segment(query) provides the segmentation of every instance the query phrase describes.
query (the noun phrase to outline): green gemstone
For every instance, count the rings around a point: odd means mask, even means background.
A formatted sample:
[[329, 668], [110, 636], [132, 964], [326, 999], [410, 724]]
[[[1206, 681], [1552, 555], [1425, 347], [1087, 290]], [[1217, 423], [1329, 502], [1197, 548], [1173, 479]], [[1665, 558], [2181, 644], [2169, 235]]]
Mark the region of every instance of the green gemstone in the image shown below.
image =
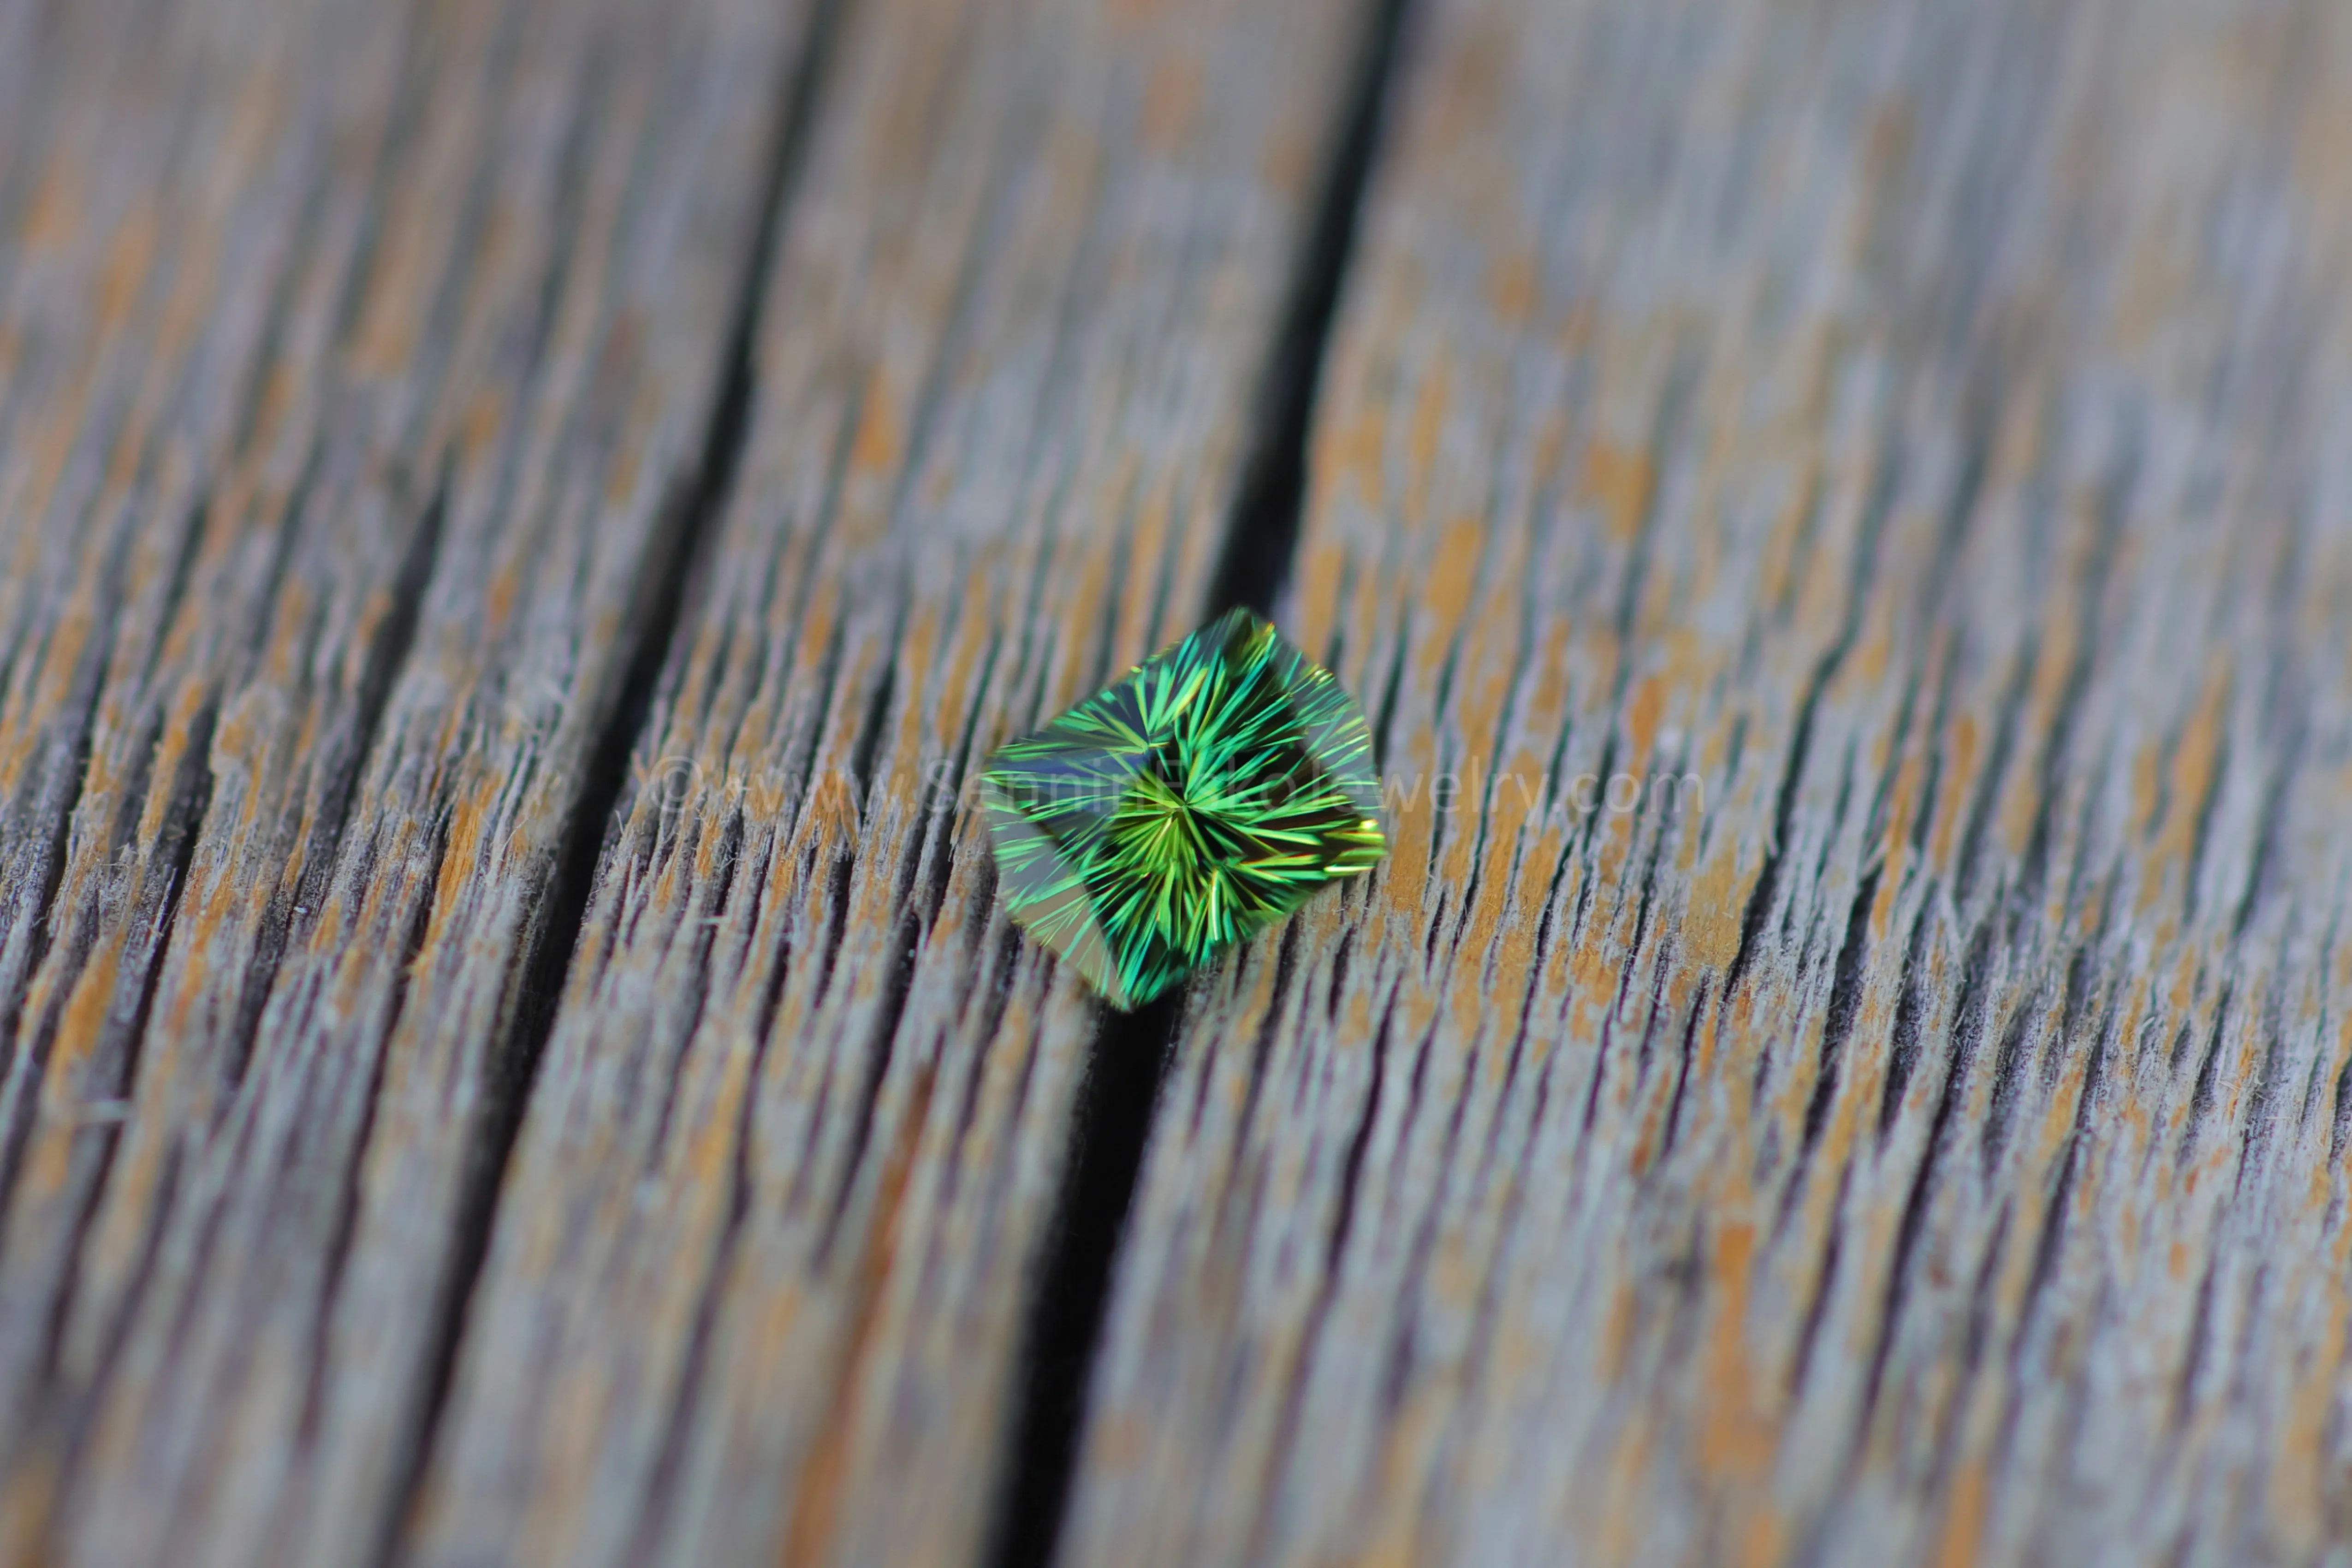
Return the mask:
[[1012, 917], [1121, 1009], [1147, 1003], [1223, 948], [1286, 917], [1328, 882], [1370, 869], [1386, 851], [1365, 716], [1328, 671], [1312, 663], [1250, 610], [1234, 609], [1032, 733], [998, 749], [984, 771], [982, 805], [999, 868], [1001, 890]]

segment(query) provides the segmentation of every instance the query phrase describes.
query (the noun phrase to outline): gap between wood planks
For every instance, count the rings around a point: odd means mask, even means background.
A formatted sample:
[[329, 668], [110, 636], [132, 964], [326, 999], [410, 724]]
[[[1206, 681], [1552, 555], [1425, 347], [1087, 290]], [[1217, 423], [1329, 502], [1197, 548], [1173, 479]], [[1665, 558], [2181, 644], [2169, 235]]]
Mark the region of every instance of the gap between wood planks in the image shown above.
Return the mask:
[[[991, 1568], [1025, 1568], [1052, 1563], [1066, 1515], [1087, 1397], [1114, 1271], [1181, 1014], [1180, 986], [1132, 1014], [1104, 1013], [1078, 1091], [1073, 1131], [1024, 1338], [995, 1510], [984, 1560]], [[1395, 75], [1412, 0], [1369, 0], [1339, 122], [1328, 144], [1316, 206], [1260, 384], [1252, 444], [1236, 486], [1203, 618], [1242, 605], [1270, 617], [1294, 556], [1306, 500], [1307, 458], [1324, 361]]]
[[754, 381], [753, 359], [768, 274], [792, 194], [806, 161], [819, 100], [848, 0], [815, 0], [798, 51], [788, 54], [778, 85], [753, 230], [728, 325], [717, 393], [698, 461], [669, 507], [649, 560], [635, 626], [635, 639], [613, 710], [589, 753], [588, 770], [558, 850], [544, 923], [530, 952], [514, 1031], [493, 1059], [505, 1065], [489, 1087], [498, 1097], [470, 1152], [447, 1285], [429, 1336], [425, 1376], [406, 1430], [395, 1436], [400, 1458], [377, 1531], [374, 1562], [386, 1566], [404, 1558], [407, 1528], [448, 1399], [468, 1306], [488, 1255], [504, 1179], [583, 926], [606, 834], [626, 782], [631, 752], [649, 720], [657, 682], [672, 645], [691, 627], [690, 593], [714, 520], [725, 512], [744, 446]]
[[[670, 651], [693, 631], [697, 578], [713, 521], [724, 513], [736, 478], [754, 387], [753, 356], [772, 255], [805, 157], [848, 0], [818, 0], [803, 42], [781, 82], [755, 230], [730, 321], [719, 391], [697, 468], [671, 510], [651, 563], [622, 691], [593, 748], [522, 988], [524, 1005], [499, 1059], [499, 1100], [471, 1156], [447, 1289], [435, 1314], [425, 1382], [398, 1446], [402, 1458], [380, 1529], [375, 1561], [389, 1565], [403, 1558], [406, 1528], [447, 1401], [470, 1300], [486, 1258], [503, 1183], [589, 907], [606, 834]], [[985, 1560], [993, 1568], [1049, 1562], [1059, 1536], [1104, 1308], [1181, 1005], [1179, 992], [1129, 1015], [1106, 1012], [1092, 1047], [1026, 1331]], [[1270, 616], [1294, 555], [1305, 500], [1307, 454], [1328, 342], [1347, 271], [1412, 0], [1368, 0], [1340, 120], [1328, 143], [1313, 215], [1261, 376], [1250, 448], [1237, 481], [1204, 616], [1241, 605]]]

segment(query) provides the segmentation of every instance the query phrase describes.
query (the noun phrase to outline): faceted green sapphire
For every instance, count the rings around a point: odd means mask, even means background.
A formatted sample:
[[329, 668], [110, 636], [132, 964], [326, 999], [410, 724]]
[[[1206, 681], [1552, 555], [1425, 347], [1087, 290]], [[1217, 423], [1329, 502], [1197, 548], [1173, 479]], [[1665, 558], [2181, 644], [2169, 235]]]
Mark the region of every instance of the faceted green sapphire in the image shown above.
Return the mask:
[[1030, 734], [1003, 745], [987, 763], [981, 803], [1000, 871], [1000, 887], [1012, 917], [1121, 1009], [1147, 1003], [1220, 950], [1287, 916], [1328, 882], [1370, 869], [1386, 851], [1365, 716], [1328, 671], [1312, 663], [1253, 612], [1236, 608]]

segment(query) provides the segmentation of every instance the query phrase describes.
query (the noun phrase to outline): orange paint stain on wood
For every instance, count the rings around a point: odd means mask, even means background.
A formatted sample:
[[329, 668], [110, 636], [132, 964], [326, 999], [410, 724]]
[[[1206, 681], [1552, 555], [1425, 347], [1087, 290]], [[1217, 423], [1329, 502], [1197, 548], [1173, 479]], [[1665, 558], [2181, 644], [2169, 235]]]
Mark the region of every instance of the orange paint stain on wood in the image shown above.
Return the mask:
[[1936, 1568], [1968, 1568], [1982, 1561], [1982, 1536], [1989, 1517], [1987, 1479], [1982, 1459], [1971, 1456], [1962, 1460], [1955, 1472], [1945, 1519], [1934, 1558]]
[[47, 165], [33, 190], [16, 225], [18, 241], [29, 257], [66, 252], [82, 227], [85, 213], [79, 198], [83, 192], [92, 189], [88, 170], [68, 158], [58, 157]]
[[1931, 867], [1947, 875], [1953, 874], [1952, 851], [1968, 791], [1974, 783], [1979, 739], [1975, 715], [1963, 713], [1953, 720], [1947, 751], [1946, 764], [1929, 840], [1928, 857]]
[[1718, 972], [1727, 969], [1737, 953], [1747, 899], [1761, 866], [1760, 859], [1744, 870], [1738, 843], [1727, 836], [1695, 879], [1683, 929], [1694, 963]]
[[345, 369], [358, 379], [382, 381], [399, 377], [414, 362], [418, 323], [410, 293], [422, 288], [418, 275], [426, 266], [424, 250], [431, 237], [423, 226], [397, 219], [385, 226], [386, 241], [380, 266], [371, 274], [369, 292], [359, 315], [360, 325], [345, 354]]
[[2197, 829], [2221, 755], [2223, 721], [2233, 680], [2226, 662], [2209, 676], [2204, 691], [2175, 746], [2163, 825], [2147, 853], [2137, 910], [2145, 916], [2169, 884], [2174, 868], [2185, 871], [2193, 854]]
[[1899, 765], [1891, 793], [1885, 829], [1876, 851], [1881, 865], [1880, 879], [1868, 918], [1868, 931], [1873, 943], [1885, 939], [1910, 853], [1913, 826], [1925, 773], [1925, 761], [1915, 750]]
[[467, 401], [458, 420], [457, 434], [458, 449], [464, 465], [471, 468], [488, 461], [509, 421], [508, 397], [495, 387], [479, 388]]
[[[930, 698], [930, 684], [940, 672], [936, 652], [943, 632], [936, 605], [926, 602], [911, 606], [893, 656], [898, 675], [891, 701], [898, 712], [890, 761], [915, 757], [919, 752], [922, 735], [938, 731], [934, 717], [943, 711], [960, 716], [970, 709], [935, 704]], [[976, 671], [966, 666], [949, 678], [959, 696], [965, 690]]]
[[1768, 1472], [1778, 1446], [1778, 1428], [1748, 1349], [1746, 1321], [1754, 1264], [1755, 1231], [1745, 1220], [1733, 1219], [1717, 1226], [1706, 1269], [1708, 1298], [1715, 1302], [1707, 1352], [1706, 1403], [1699, 1413], [1696, 1458], [1702, 1470], [1716, 1479], [1735, 1483], [1751, 1482]]
[[1596, 437], [1586, 448], [1580, 481], [1580, 496], [1599, 510], [1605, 531], [1619, 545], [1631, 544], [1650, 508], [1656, 482], [1655, 462], [1648, 452]]
[[[1884, 619], [1882, 609], [1874, 605], [1872, 615], [1873, 629], [1856, 650], [1853, 666], [1853, 675], [1859, 682], [1874, 687], [1885, 680], [1892, 657], [1893, 631]], [[1885, 748], [1895, 740], [1890, 731], [1875, 738], [1879, 752], [1874, 762], [1883, 762]]]
[[1339, 592], [1345, 562], [1341, 551], [1334, 547], [1308, 549], [1300, 563], [1296, 592], [1297, 611], [1294, 639], [1300, 647], [1320, 662], [1329, 647], [1338, 621]]
[[13, 1200], [14, 1205], [46, 1217], [67, 1194], [74, 1170], [74, 1155], [82, 1143], [81, 1114], [92, 1091], [104, 1094], [110, 1086], [90, 1083], [89, 1070], [117, 999], [125, 932], [120, 928], [95, 952], [71, 989], [44, 1073], [39, 1116], [27, 1137]]
[[1338, 412], [1319, 424], [1313, 447], [1314, 498], [1310, 517], [1319, 519], [1344, 492], [1364, 506], [1378, 506], [1383, 501], [1386, 487], [1386, 419], [1383, 405], [1370, 402], [1351, 412]]
[[[455, 804], [450, 815], [446, 843], [432, 898], [433, 907], [418, 957], [421, 965], [425, 952], [448, 938], [447, 923], [454, 919], [467, 882], [476, 875], [487, 837], [494, 821], [495, 782], [484, 779]], [[322, 922], [316, 935], [331, 945], [340, 946], [340, 933], [331, 933]]]
[[1407, 447], [1411, 465], [1412, 511], [1420, 516], [1427, 513], [1439, 447], [1451, 403], [1451, 373], [1444, 352], [1438, 351], [1420, 384], [1408, 428]]
[[157, 213], [150, 207], [141, 206], [127, 213], [110, 241], [92, 282], [95, 314], [101, 330], [110, 332], [122, 328], [157, 260], [161, 225]]
[[690, 1132], [682, 1155], [674, 1167], [677, 1190], [713, 1203], [730, 1189], [731, 1172], [741, 1154], [739, 1145], [740, 1109], [752, 1090], [752, 1070], [758, 1057], [750, 1040], [738, 1034], [719, 1048], [722, 1056], [709, 1110], [688, 1124]]
[[2160, 796], [2159, 792], [2162, 747], [2152, 741], [2140, 748], [2134, 760], [2131, 773], [2131, 809], [2126, 833], [2131, 839], [2144, 838], [2152, 828]]
[[917, 1075], [902, 1131], [885, 1163], [869, 1243], [858, 1267], [847, 1319], [853, 1329], [837, 1362], [833, 1394], [817, 1439], [803, 1462], [793, 1489], [794, 1506], [778, 1562], [781, 1568], [804, 1568], [822, 1562], [835, 1536], [855, 1432], [854, 1411], [856, 1389], [874, 1348], [882, 1316], [878, 1304], [898, 1255], [906, 1194], [925, 1123], [936, 1070], [927, 1064]]
[[1665, 680], [1662, 675], [1653, 674], [1637, 683], [1628, 704], [1627, 729], [1630, 744], [1629, 759], [1632, 771], [1639, 773], [1649, 767], [1665, 703]]
[[[1497, 778], [1483, 834], [1486, 850], [1478, 872], [1478, 891], [1465, 920], [1461, 945], [1472, 957], [1501, 965], [1493, 988], [1458, 984], [1456, 988], [1473, 995], [1517, 998], [1525, 994], [1523, 975], [1532, 964], [1535, 927], [1529, 921], [1505, 926], [1503, 920], [1514, 889], [1510, 872], [1518, 854], [1520, 833], [1529, 810], [1519, 793]], [[1474, 848], [1474, 835], [1460, 835], [1461, 858], [1465, 864]]]
[[1521, 329], [1532, 320], [1538, 296], [1539, 276], [1538, 257], [1532, 251], [1519, 250], [1501, 258], [1490, 269], [1487, 295], [1488, 306], [1502, 325]]
[[867, 380], [851, 447], [848, 468], [854, 478], [872, 479], [895, 471], [903, 458], [904, 437], [894, 398], [890, 395], [884, 376], [877, 374]]
[[1517, 640], [1508, 613], [1481, 618], [1467, 633], [1468, 646], [1458, 661], [1449, 707], [1465, 753], [1460, 806], [1466, 810], [1479, 810], [1489, 798], [1494, 782], [1486, 759], [1494, 753], [1502, 713], [1513, 679], [1508, 653], [1496, 644]]
[[1449, 521], [1429, 564], [1425, 587], [1416, 596], [1429, 628], [1423, 647], [1435, 652], [1453, 646], [1475, 587], [1486, 536], [1485, 523], [1477, 517], [1462, 516]]
[[[1126, 576], [1112, 655], [1113, 663], [1133, 663], [1168, 640], [1180, 628], [1149, 626], [1158, 579], [1153, 572], [1132, 566]], [[1171, 478], [1159, 474], [1146, 482], [1135, 505], [1130, 559], [1137, 563], [1158, 562], [1165, 558], [1168, 535], [1174, 523], [1175, 491]], [[1132, 492], [1133, 476], [1122, 476], [1122, 492]]]
[[1184, 55], [1169, 53], [1157, 59], [1144, 90], [1141, 126], [1146, 144], [1166, 154], [1181, 151], [1192, 135], [1199, 116], [1203, 95], [1203, 79], [1199, 60]]

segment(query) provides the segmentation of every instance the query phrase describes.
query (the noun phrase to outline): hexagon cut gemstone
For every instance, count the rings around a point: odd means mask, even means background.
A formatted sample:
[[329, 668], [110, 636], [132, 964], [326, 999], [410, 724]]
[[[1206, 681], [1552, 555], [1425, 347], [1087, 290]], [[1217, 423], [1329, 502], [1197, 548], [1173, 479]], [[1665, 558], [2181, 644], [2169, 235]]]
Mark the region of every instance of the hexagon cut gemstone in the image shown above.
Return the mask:
[[1327, 883], [1369, 870], [1386, 853], [1377, 777], [1364, 713], [1328, 671], [1311, 662], [1255, 613], [1237, 607], [990, 758], [982, 778], [982, 808], [999, 869], [999, 890], [1014, 920], [1121, 1009], [1148, 1003], [1221, 950], [1286, 917]]

